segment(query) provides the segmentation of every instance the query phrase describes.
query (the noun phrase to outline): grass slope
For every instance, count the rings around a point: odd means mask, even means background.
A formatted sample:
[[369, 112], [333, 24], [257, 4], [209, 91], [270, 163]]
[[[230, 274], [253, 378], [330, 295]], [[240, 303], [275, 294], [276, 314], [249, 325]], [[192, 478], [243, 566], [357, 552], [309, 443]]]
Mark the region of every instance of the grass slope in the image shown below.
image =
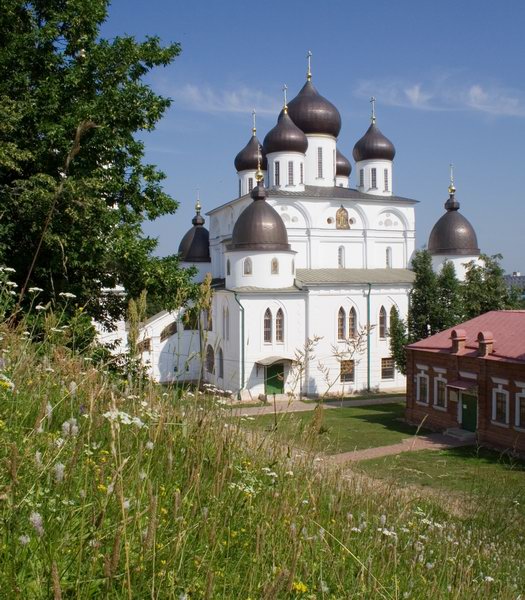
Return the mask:
[[[203, 599], [315, 599], [484, 598], [515, 599], [525, 584], [523, 518], [518, 511], [506, 510], [497, 526], [490, 520], [476, 522], [450, 514], [445, 504], [329, 466], [315, 467], [309, 454], [290, 459], [272, 437], [252, 436], [235, 424], [216, 398], [179, 402], [172, 393], [110, 376], [101, 368], [66, 349], [51, 333], [38, 343], [3, 327], [0, 343], [3, 358], [0, 391], [0, 597], [12, 599], [108, 598]], [[376, 407], [362, 417], [365, 423], [381, 416]]]

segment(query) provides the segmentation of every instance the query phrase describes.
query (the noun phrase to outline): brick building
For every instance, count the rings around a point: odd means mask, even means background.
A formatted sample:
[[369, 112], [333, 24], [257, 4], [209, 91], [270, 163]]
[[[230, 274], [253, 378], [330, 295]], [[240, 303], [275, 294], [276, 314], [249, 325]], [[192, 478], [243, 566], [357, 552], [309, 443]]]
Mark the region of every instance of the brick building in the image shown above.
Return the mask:
[[492, 311], [408, 346], [407, 351], [407, 403], [406, 416], [409, 421], [435, 430], [460, 429], [476, 433], [479, 443], [513, 450], [525, 454], [525, 311], [514, 310], [510, 311]]

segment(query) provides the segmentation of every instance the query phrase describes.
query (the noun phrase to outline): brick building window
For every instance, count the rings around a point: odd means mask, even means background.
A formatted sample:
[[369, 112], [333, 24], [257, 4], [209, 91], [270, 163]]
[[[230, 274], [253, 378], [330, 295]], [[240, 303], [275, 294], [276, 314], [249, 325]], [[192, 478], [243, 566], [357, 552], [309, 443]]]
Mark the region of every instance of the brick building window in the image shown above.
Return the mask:
[[354, 364], [354, 360], [340, 360], [340, 382], [354, 382], [355, 378]]
[[390, 357], [386, 358], [381, 358], [381, 379], [393, 379], [395, 374], [395, 370], [394, 359]]
[[429, 376], [425, 373], [419, 373], [416, 378], [416, 401], [419, 403], [428, 405], [429, 401]]
[[492, 422], [496, 424], [508, 425], [509, 421], [509, 391], [503, 390], [500, 385], [498, 388], [493, 389], [492, 398]]
[[447, 403], [447, 390], [446, 386], [447, 382], [443, 377], [438, 377], [434, 379], [434, 408], [446, 409]]
[[525, 391], [522, 391], [522, 393], [516, 394], [515, 411], [515, 425], [516, 427], [525, 429]]

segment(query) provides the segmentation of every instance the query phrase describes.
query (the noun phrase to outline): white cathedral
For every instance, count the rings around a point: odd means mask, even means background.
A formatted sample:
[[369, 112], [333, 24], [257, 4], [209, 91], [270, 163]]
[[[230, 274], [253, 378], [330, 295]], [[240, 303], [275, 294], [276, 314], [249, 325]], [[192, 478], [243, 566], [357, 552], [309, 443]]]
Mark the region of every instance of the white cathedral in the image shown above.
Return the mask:
[[[210, 222], [208, 231], [198, 202], [194, 219], [178, 250], [184, 267], [196, 266], [200, 282], [210, 272], [213, 283], [211, 312], [202, 331], [179, 313], [162, 312], [149, 319], [142, 328], [140, 350], [154, 380], [166, 382], [206, 381], [244, 400], [293, 394], [307, 396], [340, 395], [362, 390], [396, 390], [404, 387], [406, 378], [395, 369], [389, 346], [389, 324], [393, 306], [405, 320], [414, 273], [408, 268], [415, 248], [415, 200], [394, 194], [393, 163], [396, 148], [377, 127], [373, 101], [371, 124], [353, 148], [357, 183], [353, 189], [349, 185], [352, 166], [336, 147], [342, 119], [336, 107], [315, 90], [308, 67], [307, 81], [295, 98], [283, 106], [276, 123], [259, 145], [254, 121], [252, 137], [235, 158], [239, 196], [207, 212]], [[445, 260], [453, 261], [460, 279], [464, 274], [464, 264], [479, 257], [475, 230], [460, 212], [452, 183], [446, 211], [432, 230], [428, 244], [436, 271]]]

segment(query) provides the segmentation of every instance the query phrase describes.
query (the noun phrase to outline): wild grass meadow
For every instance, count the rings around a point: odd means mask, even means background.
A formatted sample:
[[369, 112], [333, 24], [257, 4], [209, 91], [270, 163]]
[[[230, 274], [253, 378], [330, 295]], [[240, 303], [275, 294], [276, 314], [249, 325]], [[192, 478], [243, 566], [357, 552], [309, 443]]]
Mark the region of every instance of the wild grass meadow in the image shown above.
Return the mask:
[[234, 599], [421, 599], [520, 598], [525, 586], [523, 512], [507, 508], [503, 513], [489, 502], [447, 500], [331, 466], [328, 458], [320, 461], [306, 451], [296, 452], [262, 433], [248, 432], [214, 392], [180, 394], [110, 370], [88, 351], [78, 352], [58, 316], [45, 307], [36, 312], [43, 324], [37, 337], [26, 319], [1, 325], [0, 430], [0, 597], [8, 599], [113, 598]]

